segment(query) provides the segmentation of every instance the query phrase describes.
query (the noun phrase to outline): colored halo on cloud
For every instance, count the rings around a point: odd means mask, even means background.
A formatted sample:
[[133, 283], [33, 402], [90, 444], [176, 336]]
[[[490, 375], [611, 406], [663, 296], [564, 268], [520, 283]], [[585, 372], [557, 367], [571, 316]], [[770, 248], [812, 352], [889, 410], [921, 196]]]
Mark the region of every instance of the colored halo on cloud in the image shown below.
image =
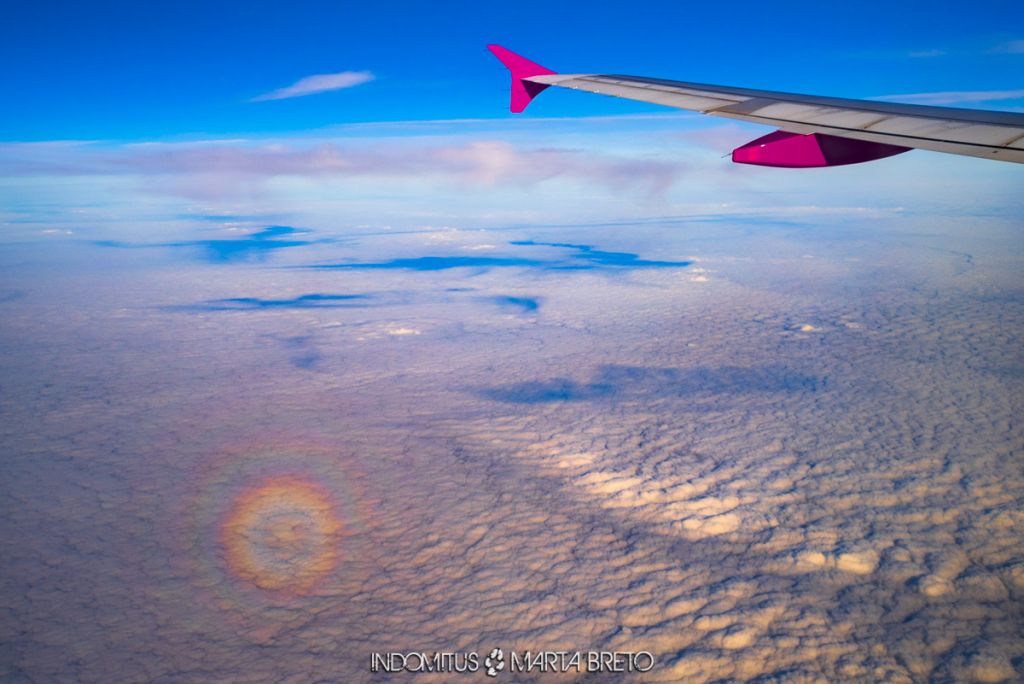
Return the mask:
[[229, 573], [264, 590], [305, 593], [336, 568], [339, 558], [343, 526], [328, 489], [312, 481], [291, 475], [267, 479], [236, 497], [220, 529], [220, 537]]
[[219, 620], [233, 621], [241, 634], [267, 629], [267, 606], [289, 611], [322, 594], [345, 595], [356, 592], [368, 568], [365, 537], [373, 503], [364, 490], [366, 477], [353, 448], [327, 436], [278, 434], [268, 437], [231, 444], [212, 452], [192, 476], [191, 495], [181, 501], [181, 520], [185, 524], [180, 568], [193, 579], [201, 595], [197, 600], [213, 609]]

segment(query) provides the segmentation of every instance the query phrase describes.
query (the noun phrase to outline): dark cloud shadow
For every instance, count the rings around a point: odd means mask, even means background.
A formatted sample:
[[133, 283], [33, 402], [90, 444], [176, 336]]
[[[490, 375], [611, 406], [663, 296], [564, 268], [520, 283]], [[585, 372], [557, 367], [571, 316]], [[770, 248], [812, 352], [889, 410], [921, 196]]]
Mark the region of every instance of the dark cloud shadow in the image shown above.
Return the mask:
[[283, 345], [289, 354], [289, 363], [296, 368], [303, 370], [318, 370], [324, 358], [323, 354], [315, 347], [311, 335], [298, 335], [285, 337], [271, 336]]
[[487, 269], [499, 267], [512, 267], [517, 266], [542, 268], [551, 263], [540, 260], [524, 258], [514, 258], [459, 256], [425, 256], [412, 258], [400, 258], [382, 262], [375, 262], [310, 265], [302, 268], [333, 270], [390, 270], [438, 271], [459, 268], [474, 268]]
[[223, 214], [198, 214], [184, 213], [178, 215], [178, 218], [185, 220], [202, 221], [216, 223], [260, 223], [273, 221], [281, 218], [281, 215], [267, 214], [231, 214], [227, 213]]
[[314, 370], [320, 363], [323, 357], [317, 350], [313, 349], [291, 356], [289, 360], [291, 364], [297, 368], [304, 370]]
[[815, 377], [781, 366], [742, 367], [724, 366], [714, 368], [702, 367], [687, 369], [607, 365], [599, 368], [590, 382], [582, 382], [560, 377], [544, 380], [530, 381], [474, 390], [481, 397], [495, 401], [526, 404], [578, 401], [591, 401], [605, 398], [638, 396], [671, 397], [710, 395], [739, 395], [755, 393], [796, 392], [814, 392], [824, 389], [828, 382], [827, 377]]
[[238, 238], [198, 240], [148, 244], [103, 240], [92, 243], [101, 247], [125, 249], [168, 248], [186, 249], [200, 260], [212, 263], [226, 263], [264, 261], [269, 253], [278, 250], [326, 242], [326, 240], [290, 239], [285, 238], [309, 233], [311, 231], [285, 226], [270, 226], [262, 230]]
[[624, 252], [612, 252], [594, 249], [591, 245], [564, 243], [546, 243], [527, 240], [508, 243], [517, 247], [552, 247], [572, 250], [564, 259], [544, 259], [522, 256], [491, 257], [475, 256], [427, 256], [407, 258], [399, 258], [378, 262], [315, 264], [299, 268], [305, 268], [330, 270], [337, 269], [367, 269], [437, 271], [459, 268], [473, 268], [484, 270], [494, 268], [519, 267], [558, 271], [565, 270], [624, 270], [644, 268], [678, 268], [690, 266], [690, 261], [663, 261], [642, 259], [636, 254]]
[[359, 308], [373, 306], [373, 296], [365, 294], [334, 294], [312, 293], [291, 298], [277, 299], [266, 299], [250, 297], [231, 298], [212, 300], [195, 304], [165, 306], [163, 310], [183, 312], [242, 311], [277, 309], [347, 308]]
[[625, 252], [613, 252], [594, 249], [592, 246], [584, 244], [539, 242], [531, 240], [509, 242], [510, 244], [520, 246], [542, 246], [568, 249], [577, 251], [576, 255], [572, 253], [569, 258], [579, 260], [582, 264], [581, 268], [609, 267], [614, 268], [676, 268], [689, 266], [691, 262], [682, 261], [642, 260], [637, 254]]
[[503, 309], [512, 310], [518, 313], [530, 313], [538, 311], [540, 306], [540, 301], [536, 298], [499, 295], [487, 299], [487, 301], [493, 302]]

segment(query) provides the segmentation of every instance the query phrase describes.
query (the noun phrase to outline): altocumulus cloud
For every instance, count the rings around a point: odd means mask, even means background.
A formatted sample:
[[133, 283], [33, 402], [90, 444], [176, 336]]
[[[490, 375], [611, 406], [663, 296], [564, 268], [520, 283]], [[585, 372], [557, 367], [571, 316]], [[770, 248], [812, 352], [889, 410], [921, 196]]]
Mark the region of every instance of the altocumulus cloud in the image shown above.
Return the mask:
[[374, 74], [369, 71], [345, 71], [337, 73], [312, 75], [300, 79], [290, 86], [280, 88], [252, 98], [253, 102], [285, 99], [349, 88], [374, 80]]
[[[459, 681], [436, 673], [387, 675], [369, 671], [370, 652], [421, 650], [647, 650], [657, 658], [652, 672], [599, 681], [723, 682], [1021, 682], [1024, 591], [1024, 433], [1019, 335], [1024, 327], [1018, 218], [955, 219], [828, 213], [806, 228], [745, 218], [668, 229], [657, 223], [602, 227], [527, 226], [507, 250], [495, 235], [464, 230], [442, 244], [450, 257], [460, 245], [495, 244], [492, 256], [591, 264], [594, 269], [493, 269], [472, 278], [454, 269], [283, 269], [254, 258], [241, 268], [138, 267], [147, 252], [103, 252], [87, 270], [44, 241], [47, 268], [27, 268], [22, 246], [0, 249], [0, 262], [24, 296], [2, 304], [0, 369], [11, 397], [0, 413], [5, 455], [0, 533], [5, 541], [0, 681], [350, 682]], [[321, 257], [386, 263], [435, 253], [434, 234], [369, 236], [324, 249]], [[636, 268], [635, 252], [651, 261], [695, 259], [710, 277], [699, 284], [678, 268]], [[314, 235], [281, 225], [237, 236], [259, 244], [313, 239]], [[508, 672], [494, 681], [572, 681], [585, 676]], [[510, 315], [495, 304], [508, 300], [542, 302], [536, 315]], [[185, 243], [177, 226], [152, 240]], [[197, 237], [221, 240], [205, 219]], [[633, 270], [610, 278], [597, 267]]]

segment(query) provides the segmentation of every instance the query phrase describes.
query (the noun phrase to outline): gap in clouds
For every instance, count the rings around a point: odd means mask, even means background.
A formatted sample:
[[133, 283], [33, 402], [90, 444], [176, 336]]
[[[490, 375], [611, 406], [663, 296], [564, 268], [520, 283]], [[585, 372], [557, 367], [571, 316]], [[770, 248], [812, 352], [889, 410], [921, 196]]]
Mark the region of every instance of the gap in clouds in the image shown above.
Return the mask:
[[632, 397], [640, 399], [654, 397], [698, 397], [704, 395], [742, 395], [751, 393], [802, 392], [817, 392], [827, 387], [829, 378], [805, 373], [780, 365], [700, 367], [686, 369], [667, 367], [643, 367], [611, 364], [599, 367], [591, 380], [584, 382], [565, 377], [520, 382], [472, 391], [478, 396], [494, 401], [518, 404], [535, 404], [559, 402], [581, 402]]
[[525, 314], [537, 312], [542, 304], [538, 298], [503, 295], [495, 295], [487, 299], [496, 304], [501, 308], [505, 310], [510, 310], [516, 313]]
[[473, 268], [485, 271], [494, 268], [523, 267], [554, 271], [593, 270], [624, 270], [654, 268], [685, 268], [692, 264], [688, 261], [666, 261], [642, 259], [636, 253], [596, 250], [591, 245], [564, 243], [547, 243], [530, 240], [510, 241], [511, 246], [522, 247], [551, 247], [571, 251], [567, 258], [555, 259], [542, 259], [518, 256], [500, 256], [492, 257], [455, 255], [447, 256], [427, 256], [400, 258], [377, 262], [361, 262], [306, 265], [298, 268], [325, 270], [391, 270], [440, 271], [461, 268]]
[[289, 298], [280, 298], [236, 297], [210, 300], [197, 304], [162, 307], [164, 310], [190, 312], [251, 311], [266, 310], [305, 309], [358, 308], [373, 306], [374, 295], [365, 294], [341, 294], [311, 293]]
[[195, 240], [147, 244], [108, 240], [92, 241], [95, 246], [120, 249], [140, 249], [165, 248], [184, 249], [200, 260], [212, 263], [236, 263], [267, 260], [267, 255], [277, 250], [304, 246], [332, 241], [325, 239], [312, 240], [282, 239], [287, 236], [307, 234], [312, 231], [286, 226], [271, 226], [240, 238]]

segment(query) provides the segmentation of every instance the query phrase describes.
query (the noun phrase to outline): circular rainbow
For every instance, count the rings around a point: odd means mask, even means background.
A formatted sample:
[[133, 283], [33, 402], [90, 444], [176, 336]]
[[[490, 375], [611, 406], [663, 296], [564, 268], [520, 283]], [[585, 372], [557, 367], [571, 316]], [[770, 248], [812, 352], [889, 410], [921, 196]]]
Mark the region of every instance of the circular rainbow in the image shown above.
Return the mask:
[[322, 485], [293, 475], [268, 479], [242, 492], [234, 500], [220, 528], [220, 539], [229, 573], [264, 590], [306, 593], [337, 567], [343, 526], [329, 492]]

